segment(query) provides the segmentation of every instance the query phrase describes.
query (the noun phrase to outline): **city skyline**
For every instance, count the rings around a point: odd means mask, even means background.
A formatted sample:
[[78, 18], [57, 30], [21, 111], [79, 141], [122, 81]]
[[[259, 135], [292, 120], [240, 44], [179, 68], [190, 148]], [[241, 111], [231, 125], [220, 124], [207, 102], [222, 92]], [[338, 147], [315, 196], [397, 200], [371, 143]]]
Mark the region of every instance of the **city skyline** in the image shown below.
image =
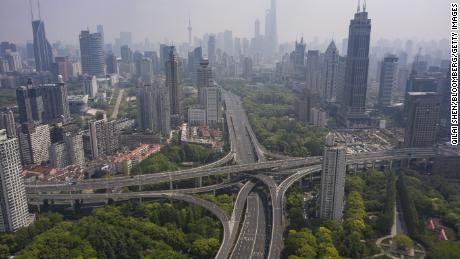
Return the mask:
[[[144, 42], [146, 37], [152, 42], [188, 42], [187, 25], [190, 16], [193, 29], [191, 37], [200, 37], [206, 33], [213, 33], [232, 29], [234, 36], [252, 38], [254, 30], [254, 20], [259, 19], [261, 23], [261, 28], [265, 28], [265, 11], [270, 8], [270, 0], [255, 0], [250, 3], [224, 0], [215, 3], [209, 0], [197, 0], [188, 2], [179, 0], [167, 1], [160, 0], [155, 2], [139, 1], [134, 4], [123, 1], [111, 1], [111, 12], [105, 12], [109, 2], [102, 0], [95, 3], [85, 0], [79, 2], [79, 6], [51, 0], [42, 0], [40, 4], [41, 12], [40, 16], [47, 26], [47, 35], [51, 42], [61, 41], [70, 44], [78, 44], [78, 33], [86, 28], [95, 31], [97, 24], [103, 24], [106, 42], [113, 42], [122, 30], [132, 32], [134, 42]], [[313, 1], [286, 0], [277, 2], [278, 43], [291, 42], [304, 36], [308, 43], [317, 37], [320, 42], [333, 38], [339, 40], [345, 38], [350, 17], [356, 11], [357, 1], [353, 0], [345, 1], [332, 0], [327, 2]], [[374, 21], [374, 31], [371, 41], [376, 43], [380, 38], [391, 39], [439, 40], [448, 37], [448, 28], [442, 25], [448, 24], [449, 20], [444, 14], [446, 7], [435, 0], [420, 1], [410, 0], [402, 2], [391, 0], [389, 1], [368, 1], [367, 5]], [[0, 37], [18, 42], [25, 42], [32, 39], [31, 23], [29, 0], [19, 1], [7, 0], [2, 4], [6, 7], [0, 10], [1, 21], [15, 24], [15, 26], [3, 26], [0, 30]], [[39, 18], [36, 1], [32, 1], [35, 19]], [[173, 8], [176, 16], [167, 16]], [[154, 26], [138, 26], [149, 22]], [[238, 19], [231, 18], [237, 11]], [[409, 8], [416, 3], [417, 9]], [[168, 21], [168, 26], [164, 26], [164, 21]]]

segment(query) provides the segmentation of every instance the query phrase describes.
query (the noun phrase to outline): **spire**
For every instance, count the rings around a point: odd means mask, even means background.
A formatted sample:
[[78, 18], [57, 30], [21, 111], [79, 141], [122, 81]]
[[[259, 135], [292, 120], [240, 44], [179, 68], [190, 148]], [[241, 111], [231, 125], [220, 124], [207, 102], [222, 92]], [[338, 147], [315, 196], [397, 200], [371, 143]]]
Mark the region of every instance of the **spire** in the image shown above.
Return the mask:
[[38, 10], [39, 20], [41, 20], [41, 16], [40, 7], [40, 0], [38, 0]]
[[366, 12], [366, 0], [364, 0], [363, 9], [364, 12]]
[[360, 0], [358, 0], [357, 13], [361, 12], [360, 11], [360, 7], [361, 5]]

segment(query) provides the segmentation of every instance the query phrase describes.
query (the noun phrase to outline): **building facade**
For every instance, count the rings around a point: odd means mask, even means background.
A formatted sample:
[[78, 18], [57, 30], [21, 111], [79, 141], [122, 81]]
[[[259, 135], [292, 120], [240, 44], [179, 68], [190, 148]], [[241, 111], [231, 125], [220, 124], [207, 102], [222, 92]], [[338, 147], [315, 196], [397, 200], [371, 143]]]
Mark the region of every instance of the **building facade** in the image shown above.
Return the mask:
[[15, 231], [22, 227], [29, 225], [31, 218], [28, 209], [27, 200], [22, 175], [21, 176], [22, 170], [18, 139], [16, 138], [7, 138], [4, 130], [0, 132], [0, 232], [10, 232]]
[[321, 175], [320, 207], [319, 216], [322, 218], [338, 220], [342, 219], [344, 203], [345, 173], [346, 175], [346, 147], [335, 142], [334, 136], [331, 132], [326, 138], [326, 144], [323, 157], [323, 165]]
[[398, 58], [394, 55], [387, 55], [381, 64], [380, 81], [379, 93], [378, 98], [378, 105], [379, 109], [383, 109], [387, 107], [391, 106], [392, 102], [393, 92], [396, 88], [398, 83]]
[[82, 30], [79, 37], [81, 57], [82, 73], [90, 75], [105, 75], [104, 66], [105, 62], [104, 58], [103, 45], [103, 36], [99, 33], [92, 33], [88, 30]]
[[434, 92], [408, 92], [407, 97], [405, 110], [406, 114], [406, 122], [404, 144], [405, 147], [416, 148], [431, 147], [435, 144], [438, 131], [440, 115], [441, 97], [440, 95]]
[[359, 125], [368, 124], [368, 117], [365, 112], [369, 62], [369, 51], [371, 28], [371, 21], [368, 17], [365, 7], [361, 13], [359, 6], [357, 12], [354, 16], [354, 19], [350, 21], [346, 65], [344, 87], [342, 94], [341, 106], [339, 114], [339, 121], [347, 127], [354, 127]]

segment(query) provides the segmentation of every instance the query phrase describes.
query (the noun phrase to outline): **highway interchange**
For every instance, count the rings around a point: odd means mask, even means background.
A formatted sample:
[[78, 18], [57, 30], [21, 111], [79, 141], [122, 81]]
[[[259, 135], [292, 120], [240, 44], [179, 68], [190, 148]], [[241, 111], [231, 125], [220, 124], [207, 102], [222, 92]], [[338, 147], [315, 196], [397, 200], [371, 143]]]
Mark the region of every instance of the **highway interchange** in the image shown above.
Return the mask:
[[[206, 166], [180, 171], [134, 176], [115, 177], [107, 179], [93, 179], [76, 182], [37, 184], [26, 185], [26, 190], [29, 200], [33, 202], [48, 200], [90, 200], [97, 201], [110, 199], [120, 200], [143, 197], [163, 198], [180, 200], [201, 206], [216, 216], [222, 222], [223, 232], [222, 243], [215, 258], [266, 258], [275, 259], [280, 258], [283, 247], [285, 193], [293, 184], [308, 175], [321, 172], [322, 157], [292, 158], [269, 153], [259, 143], [249, 123], [246, 113], [242, 107], [240, 98], [232, 93], [224, 91], [223, 96], [226, 108], [226, 116], [231, 148], [230, 152], [222, 159]], [[230, 175], [238, 180], [198, 188], [143, 192], [111, 193], [80, 193], [84, 190], [108, 189], [181, 180], [212, 175]], [[353, 155], [347, 156], [347, 163], [351, 166], [358, 164], [417, 158], [429, 158], [435, 156], [434, 150], [403, 149]], [[203, 200], [190, 194], [212, 191], [230, 187], [238, 184], [242, 186], [237, 195], [231, 216], [211, 202]], [[281, 183], [277, 184], [267, 173], [278, 171], [286, 171], [288, 168], [290, 173]], [[233, 160], [237, 165], [220, 167]], [[266, 160], [270, 157], [280, 160]]]

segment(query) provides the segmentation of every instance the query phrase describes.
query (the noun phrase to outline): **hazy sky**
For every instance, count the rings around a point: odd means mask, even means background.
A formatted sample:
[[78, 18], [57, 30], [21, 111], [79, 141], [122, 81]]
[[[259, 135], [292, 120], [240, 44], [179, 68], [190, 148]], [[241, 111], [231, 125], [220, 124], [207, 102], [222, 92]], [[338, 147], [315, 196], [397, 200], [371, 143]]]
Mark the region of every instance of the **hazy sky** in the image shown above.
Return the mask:
[[[191, 16], [194, 37], [201, 36], [207, 32], [216, 32], [228, 29], [233, 31], [234, 36], [252, 38], [255, 18], [260, 18], [262, 33], [264, 28], [265, 10], [270, 6], [270, 0], [73, 0], [41, 0], [41, 17], [45, 22], [47, 37], [52, 42], [59, 40], [68, 43], [77, 43], [80, 30], [88, 28], [95, 32], [97, 24], [103, 24], [107, 42], [111, 42], [122, 31], [132, 31], [134, 42], [143, 41], [146, 37], [155, 42], [167, 40], [177, 42], [186, 41], [188, 17]], [[367, 0], [367, 9], [372, 20], [372, 41], [382, 37], [390, 39], [400, 38], [407, 39], [440, 39], [449, 37], [450, 0]], [[303, 35], [309, 41], [318, 36], [319, 40], [334, 38], [339, 40], [347, 36], [349, 21], [356, 10], [357, 0], [278, 0], [278, 34], [281, 42], [294, 40]], [[32, 39], [32, 33], [29, 0], [0, 0], [0, 41], [24, 42]], [[37, 0], [31, 0], [34, 4]]]

